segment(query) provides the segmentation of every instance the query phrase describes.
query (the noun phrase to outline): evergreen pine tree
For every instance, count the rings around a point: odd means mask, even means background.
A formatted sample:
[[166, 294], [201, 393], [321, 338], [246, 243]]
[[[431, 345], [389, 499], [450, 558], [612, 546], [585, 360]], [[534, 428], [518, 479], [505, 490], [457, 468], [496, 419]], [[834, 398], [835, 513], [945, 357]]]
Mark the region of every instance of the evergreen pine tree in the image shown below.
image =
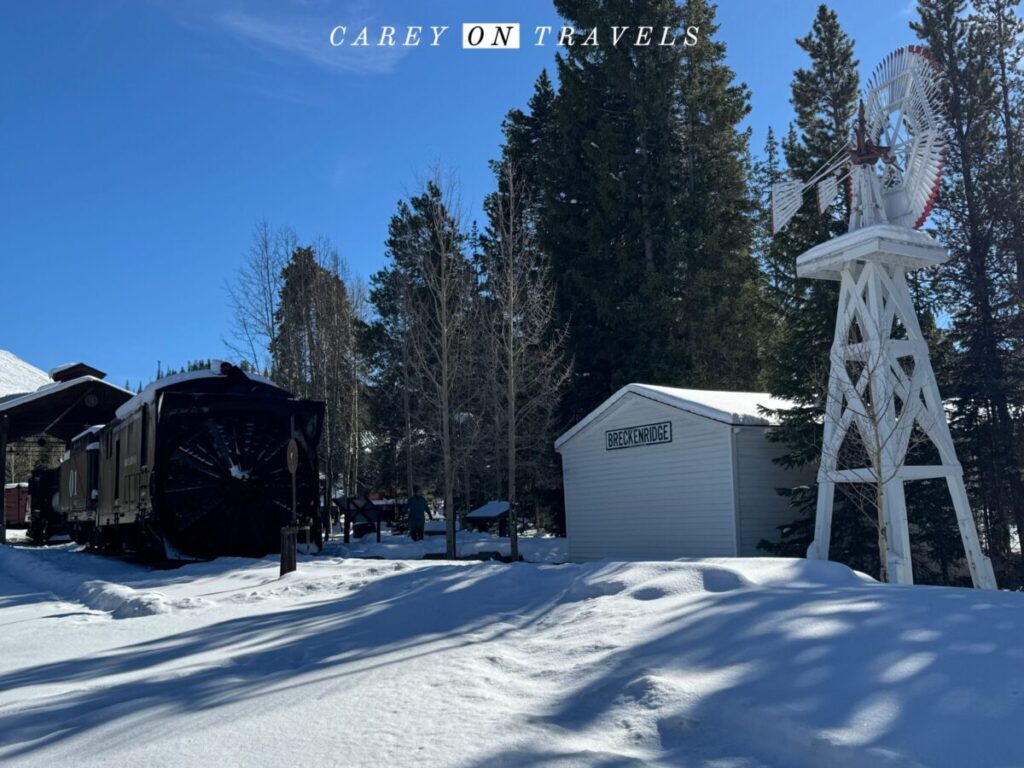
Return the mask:
[[713, 6], [705, 0], [690, 0], [682, 6], [687, 25], [700, 28], [694, 45], [683, 47], [678, 104], [681, 163], [678, 176], [671, 181], [679, 188], [674, 204], [676, 231], [671, 248], [674, 272], [667, 291], [663, 280], [647, 273], [651, 294], [668, 300], [661, 319], [668, 323], [675, 346], [654, 372], [656, 379], [715, 389], [753, 390], [759, 369], [758, 270], [752, 247], [755, 206], [750, 187], [749, 131], [739, 127], [749, 110], [749, 92], [725, 63], [726, 47], [715, 38], [718, 29]]
[[1014, 38], [998, 25], [1006, 3], [983, 3], [970, 15], [964, 0], [921, 0], [918, 7], [920, 19], [911, 26], [928, 46], [943, 77], [950, 130], [946, 171], [934, 218], [938, 237], [949, 250], [951, 259], [940, 271], [937, 288], [951, 319], [950, 333], [956, 352], [950, 388], [944, 393], [953, 405], [952, 425], [973, 506], [1001, 584], [1020, 584], [1022, 577], [1020, 558], [1012, 555], [1010, 525], [1024, 530], [1024, 492], [1020, 473], [1018, 428], [1012, 415], [1022, 406], [1021, 373], [1013, 353], [1015, 330], [1019, 325], [1016, 281], [1018, 210], [1005, 202], [1013, 197], [1020, 157], [1011, 157], [1005, 149], [1018, 140], [1010, 114], [1019, 88], [1016, 76], [1001, 73], [1000, 66], [1014, 60], [1002, 47]]
[[[819, 215], [814, 205], [805, 205], [783, 231], [771, 237], [762, 230], [762, 260], [772, 321], [763, 379], [765, 388], [774, 395], [794, 402], [794, 408], [776, 413], [781, 425], [771, 437], [787, 446], [781, 463], [788, 466], [816, 465], [820, 457], [822, 420], [828, 386], [829, 357], [835, 326], [839, 287], [834, 282], [797, 278], [796, 258], [807, 249], [847, 231], [849, 211], [846, 199], [836, 201], [825, 215]], [[791, 101], [796, 117], [782, 145], [785, 164], [792, 177], [805, 180], [848, 145], [851, 121], [858, 105], [859, 79], [852, 41], [841, 28], [836, 13], [823, 4], [818, 8], [810, 33], [796, 42], [809, 56], [809, 66], [794, 72]], [[836, 495], [830, 557], [869, 573], [879, 573], [875, 511], [860, 500], [840, 493]], [[762, 548], [777, 554], [803, 556], [813, 537], [817, 489], [815, 485], [789, 490], [796, 520], [782, 529], [780, 542], [762, 542]], [[767, 212], [761, 219], [761, 227], [771, 227]], [[770, 175], [776, 178], [780, 171], [777, 167]]]
[[653, 46], [641, 50], [623, 41], [618, 45], [568, 47], [557, 59], [559, 90], [555, 98], [541, 192], [540, 241], [551, 257], [556, 284], [559, 322], [568, 323], [570, 352], [576, 363], [564, 410], [567, 422], [580, 417], [626, 382], [646, 380], [693, 386], [743, 387], [752, 385], [757, 367], [752, 300], [757, 275], [750, 249], [751, 203], [747, 186], [747, 134], [738, 128], [747, 111], [748, 93], [724, 63], [724, 46], [715, 40], [714, 8], [704, 0], [692, 0], [680, 6], [670, 0], [556, 0], [556, 8], [576, 28], [649, 25], [674, 29], [682, 39], [688, 26], [700, 26], [697, 45]]

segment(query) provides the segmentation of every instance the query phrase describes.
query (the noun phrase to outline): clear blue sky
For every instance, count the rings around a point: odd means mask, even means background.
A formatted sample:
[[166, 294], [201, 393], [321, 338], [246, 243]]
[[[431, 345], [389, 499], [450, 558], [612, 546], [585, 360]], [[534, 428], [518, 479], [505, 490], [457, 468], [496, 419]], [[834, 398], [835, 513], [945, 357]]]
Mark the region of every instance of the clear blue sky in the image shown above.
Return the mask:
[[[257, 218], [295, 228], [302, 238], [330, 237], [354, 272], [367, 277], [382, 265], [387, 222], [398, 199], [412, 191], [430, 166], [440, 163], [460, 176], [466, 208], [475, 216], [492, 180], [486, 163], [498, 152], [501, 118], [510, 107], [524, 105], [539, 71], [553, 62], [554, 46], [498, 52], [461, 50], [457, 36], [463, 22], [519, 21], [525, 30], [560, 21], [548, 1], [411, 0], [400, 2], [167, 2], [40, 0], [2, 4], [0, 20], [0, 346], [43, 368], [78, 359], [105, 369], [115, 383], [149, 381], [158, 361], [175, 366], [194, 358], [223, 357], [229, 318], [224, 287], [241, 262]], [[806, 62], [793, 40], [809, 30], [817, 4], [814, 0], [721, 0], [718, 37], [727, 43], [730, 65], [752, 91], [754, 146], [759, 151], [769, 124], [783, 130], [790, 119], [789, 86], [792, 70]], [[843, 0], [831, 3], [856, 43], [864, 75], [887, 51], [911, 41], [909, 0]], [[338, 51], [327, 44], [333, 25], [450, 25], [448, 44], [436, 49]]]

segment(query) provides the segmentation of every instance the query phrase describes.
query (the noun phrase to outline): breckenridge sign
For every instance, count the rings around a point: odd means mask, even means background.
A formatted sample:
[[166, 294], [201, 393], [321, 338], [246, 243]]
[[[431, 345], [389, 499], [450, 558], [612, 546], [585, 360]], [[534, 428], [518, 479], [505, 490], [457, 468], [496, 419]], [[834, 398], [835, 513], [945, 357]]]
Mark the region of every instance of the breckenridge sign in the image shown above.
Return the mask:
[[672, 443], [672, 425], [670, 421], [629, 427], [605, 431], [606, 450], [613, 450], [668, 443]]

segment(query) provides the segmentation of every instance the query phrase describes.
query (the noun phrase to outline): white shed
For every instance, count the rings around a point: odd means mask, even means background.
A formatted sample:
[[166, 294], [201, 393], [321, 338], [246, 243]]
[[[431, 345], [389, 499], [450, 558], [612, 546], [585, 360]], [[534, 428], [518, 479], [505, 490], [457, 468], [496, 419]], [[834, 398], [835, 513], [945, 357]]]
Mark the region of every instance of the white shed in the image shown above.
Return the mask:
[[756, 556], [761, 538], [778, 539], [777, 527], [791, 521], [795, 515], [777, 489], [813, 482], [814, 472], [786, 470], [772, 460], [786, 449], [766, 438], [773, 421], [758, 408], [785, 409], [791, 404], [762, 393], [700, 391], [631, 383], [621, 389], [554, 442], [562, 458], [569, 559], [579, 561], [603, 558], [662, 559], [683, 557]]

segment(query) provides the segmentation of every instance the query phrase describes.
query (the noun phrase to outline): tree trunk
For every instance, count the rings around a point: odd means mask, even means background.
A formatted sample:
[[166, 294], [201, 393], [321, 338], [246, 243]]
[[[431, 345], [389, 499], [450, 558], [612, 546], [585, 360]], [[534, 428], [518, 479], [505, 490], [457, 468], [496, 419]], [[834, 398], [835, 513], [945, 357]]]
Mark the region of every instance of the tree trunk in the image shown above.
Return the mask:
[[508, 522], [510, 541], [510, 555], [513, 563], [519, 560], [518, 537], [518, 518], [516, 484], [516, 447], [517, 425], [516, 398], [517, 387], [516, 374], [515, 335], [514, 315], [509, 311], [508, 318], [507, 363], [508, 367], [506, 399], [508, 430], [507, 434], [508, 496], [509, 505]]
[[[409, 374], [408, 376], [408, 359], [403, 359], [402, 366], [403, 388], [402, 396], [405, 421], [405, 463], [406, 485], [406, 499], [410, 498], [413, 494], [414, 483], [413, 478], [412, 439], [412, 423]], [[403, 347], [406, 358], [408, 352], [407, 347]]]

